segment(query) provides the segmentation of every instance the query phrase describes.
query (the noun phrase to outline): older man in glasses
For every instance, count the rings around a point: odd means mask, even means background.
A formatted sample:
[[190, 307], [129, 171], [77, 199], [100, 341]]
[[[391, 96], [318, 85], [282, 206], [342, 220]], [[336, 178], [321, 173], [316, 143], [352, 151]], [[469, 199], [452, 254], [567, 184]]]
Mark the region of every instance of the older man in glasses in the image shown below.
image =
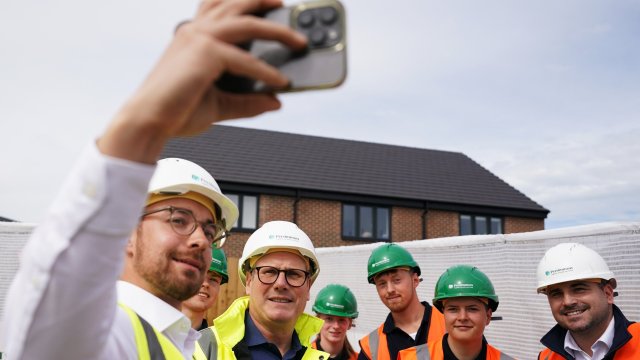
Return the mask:
[[292, 360], [307, 359], [329, 359], [329, 354], [312, 348], [310, 344], [310, 338], [321, 330], [322, 320], [304, 313], [304, 308], [310, 297], [310, 287], [320, 271], [313, 244], [308, 236], [293, 223], [282, 221], [273, 221], [265, 224], [251, 235], [244, 248], [243, 253], [238, 265], [238, 272], [241, 280], [246, 287], [247, 296], [236, 300], [227, 311], [214, 320], [214, 326], [203, 330], [195, 356], [196, 359], [288, 359]]

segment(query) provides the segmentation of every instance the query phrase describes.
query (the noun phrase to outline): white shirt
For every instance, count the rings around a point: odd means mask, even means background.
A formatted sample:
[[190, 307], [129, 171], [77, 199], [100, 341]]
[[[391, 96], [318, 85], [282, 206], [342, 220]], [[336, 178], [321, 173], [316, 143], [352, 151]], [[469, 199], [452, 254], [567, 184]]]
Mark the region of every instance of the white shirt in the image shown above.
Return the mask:
[[596, 342], [591, 347], [593, 356], [590, 356], [579, 347], [568, 330], [565, 336], [564, 349], [577, 360], [601, 360], [608, 352], [612, 345], [614, 337], [615, 329], [614, 331], [615, 320], [613, 317], [606, 330]]
[[118, 281], [117, 285], [118, 295], [118, 301], [128, 306], [153, 326], [156, 330], [160, 331], [171, 340], [182, 353], [190, 359], [192, 355], [195, 347], [195, 342], [200, 336], [199, 332], [191, 328], [191, 322], [183, 313], [145, 290], [130, 283], [122, 281]]
[[[137, 225], [147, 194], [147, 186], [156, 166], [104, 156], [93, 143], [81, 156], [51, 207], [44, 221], [34, 232], [21, 253], [20, 266], [7, 295], [0, 334], [0, 348], [4, 353], [3, 359], [138, 359], [132, 325], [126, 313], [117, 306], [116, 282], [123, 267], [125, 246], [132, 231]], [[194, 344], [187, 345], [193, 338], [190, 331], [175, 330], [175, 324], [168, 320], [162, 330], [172, 339], [187, 359], [191, 358]], [[161, 300], [154, 298], [144, 304], [151, 309], [160, 307]], [[123, 295], [123, 300], [136, 311], [142, 311], [140, 306]], [[165, 322], [164, 318], [157, 321], [152, 315], [144, 318], [155, 326]]]

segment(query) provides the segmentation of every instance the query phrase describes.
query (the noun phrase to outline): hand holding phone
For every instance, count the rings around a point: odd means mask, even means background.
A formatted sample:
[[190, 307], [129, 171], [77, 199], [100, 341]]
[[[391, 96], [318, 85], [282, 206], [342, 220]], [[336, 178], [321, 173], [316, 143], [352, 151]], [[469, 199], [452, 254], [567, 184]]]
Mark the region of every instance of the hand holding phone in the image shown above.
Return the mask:
[[290, 81], [289, 87], [282, 89], [271, 88], [259, 81], [226, 73], [216, 82], [216, 86], [223, 91], [238, 93], [263, 92], [288, 92], [332, 88], [341, 85], [345, 80], [347, 71], [346, 50], [346, 20], [344, 8], [338, 0], [314, 0], [286, 7], [279, 8], [262, 15], [265, 19], [286, 25], [305, 35], [308, 40], [308, 47], [302, 52], [295, 52], [279, 42], [264, 40], [256, 40], [240, 46], [256, 57], [278, 68]]

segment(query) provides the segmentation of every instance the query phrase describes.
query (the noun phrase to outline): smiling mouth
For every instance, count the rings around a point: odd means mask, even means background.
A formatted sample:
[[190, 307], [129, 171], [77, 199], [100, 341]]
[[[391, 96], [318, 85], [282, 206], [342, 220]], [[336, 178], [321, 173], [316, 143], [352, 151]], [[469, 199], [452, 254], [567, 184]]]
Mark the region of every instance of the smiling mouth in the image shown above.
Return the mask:
[[587, 310], [585, 309], [577, 309], [579, 310], [575, 310], [564, 312], [565, 317], [566, 316], [576, 316], [581, 314], [585, 312]]
[[273, 302], [280, 303], [290, 303], [293, 302], [289, 299], [283, 298], [270, 298], [269, 300]]

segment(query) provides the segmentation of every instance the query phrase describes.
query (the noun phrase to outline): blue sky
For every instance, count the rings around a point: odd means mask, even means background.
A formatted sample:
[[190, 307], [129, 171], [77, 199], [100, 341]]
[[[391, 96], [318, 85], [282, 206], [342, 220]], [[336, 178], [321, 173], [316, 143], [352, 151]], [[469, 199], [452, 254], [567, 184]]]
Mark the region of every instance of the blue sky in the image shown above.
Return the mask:
[[[547, 1], [525, 2], [503, 1], [417, 1], [344, 0], [348, 15], [349, 77], [341, 89], [283, 95], [284, 108], [276, 113], [226, 124], [289, 132], [423, 148], [462, 152], [552, 212], [545, 225], [552, 228], [608, 221], [640, 220], [640, 36], [640, 1]], [[104, 2], [71, 0], [47, 2], [9, 0], [0, 14], [0, 117], [0, 216], [34, 222], [40, 221], [81, 148], [98, 135], [125, 99], [134, 91], [170, 39], [175, 24], [195, 13], [197, 1], [117, 1]]]

